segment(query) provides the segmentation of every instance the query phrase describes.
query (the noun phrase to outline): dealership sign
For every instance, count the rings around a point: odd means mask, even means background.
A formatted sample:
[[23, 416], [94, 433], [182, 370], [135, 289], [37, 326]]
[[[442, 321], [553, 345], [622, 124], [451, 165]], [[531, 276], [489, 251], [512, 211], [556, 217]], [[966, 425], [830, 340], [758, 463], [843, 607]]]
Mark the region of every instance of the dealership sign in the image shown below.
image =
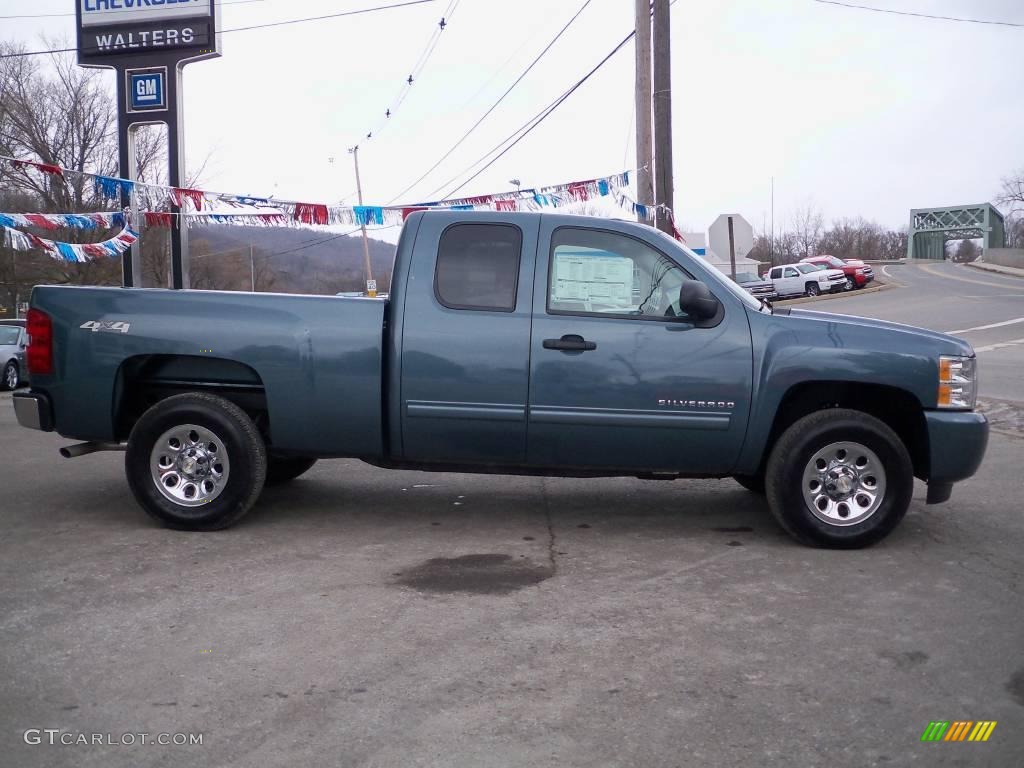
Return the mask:
[[80, 0], [82, 8], [82, 26], [90, 26], [158, 21], [162, 22], [173, 19], [209, 16], [211, 11], [211, 0]]
[[103, 63], [111, 57], [154, 54], [166, 52], [190, 52], [189, 59], [212, 57], [217, 52], [216, 25], [218, 4], [212, 0], [78, 0], [78, 20], [79, 63], [85, 65]]

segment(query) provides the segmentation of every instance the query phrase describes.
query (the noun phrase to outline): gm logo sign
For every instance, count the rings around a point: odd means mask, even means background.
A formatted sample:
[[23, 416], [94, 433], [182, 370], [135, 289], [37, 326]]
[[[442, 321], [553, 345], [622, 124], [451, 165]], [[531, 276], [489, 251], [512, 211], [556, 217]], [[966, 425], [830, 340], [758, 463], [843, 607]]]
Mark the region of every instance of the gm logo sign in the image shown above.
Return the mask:
[[167, 109], [166, 83], [167, 68], [152, 68], [148, 69], [126, 69], [127, 109], [129, 113], [156, 111], [162, 111]]

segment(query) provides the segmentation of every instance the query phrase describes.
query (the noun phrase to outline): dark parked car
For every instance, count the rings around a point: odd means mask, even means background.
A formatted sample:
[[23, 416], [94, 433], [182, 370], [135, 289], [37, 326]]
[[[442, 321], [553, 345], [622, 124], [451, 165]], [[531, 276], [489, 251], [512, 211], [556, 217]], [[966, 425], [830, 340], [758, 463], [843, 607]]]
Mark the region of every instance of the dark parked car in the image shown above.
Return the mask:
[[28, 374], [25, 362], [25, 351], [27, 343], [24, 320], [1, 320], [0, 325], [0, 390], [13, 390], [26, 383]]
[[771, 281], [763, 279], [755, 273], [749, 272], [738, 272], [735, 277], [735, 281], [755, 298], [769, 300], [776, 298], [777, 294], [775, 290], [774, 285]]

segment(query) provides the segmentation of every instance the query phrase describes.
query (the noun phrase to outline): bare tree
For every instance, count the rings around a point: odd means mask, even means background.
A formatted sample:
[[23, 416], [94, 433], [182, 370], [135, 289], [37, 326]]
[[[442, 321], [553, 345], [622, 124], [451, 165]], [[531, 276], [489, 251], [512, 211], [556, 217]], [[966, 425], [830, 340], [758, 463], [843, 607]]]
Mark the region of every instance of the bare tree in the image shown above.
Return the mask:
[[1015, 173], [1003, 178], [1001, 188], [996, 200], [997, 204], [1003, 205], [1006, 209], [1006, 213], [1013, 215], [1024, 215], [1024, 167]]
[[809, 201], [794, 211], [791, 222], [792, 232], [795, 239], [793, 246], [799, 258], [806, 258], [817, 254], [817, 246], [823, 230], [824, 222], [822, 213]]

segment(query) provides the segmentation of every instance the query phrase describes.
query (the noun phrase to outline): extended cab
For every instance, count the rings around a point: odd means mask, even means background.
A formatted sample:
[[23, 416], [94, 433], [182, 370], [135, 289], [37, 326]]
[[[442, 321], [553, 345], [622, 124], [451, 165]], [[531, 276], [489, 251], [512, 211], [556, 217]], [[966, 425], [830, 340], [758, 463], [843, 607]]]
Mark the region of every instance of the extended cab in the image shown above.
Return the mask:
[[20, 424], [89, 442], [61, 449], [67, 457], [104, 449], [126, 449], [126, 477], [141, 507], [168, 526], [199, 531], [226, 527], [251, 509], [266, 482], [291, 480], [321, 458], [352, 457], [386, 468], [585, 477], [623, 475], [654, 479], [734, 476], [744, 487], [767, 495], [770, 509], [787, 532], [806, 544], [857, 548], [881, 539], [900, 521], [910, 504], [915, 476], [928, 482], [928, 502], [946, 501], [954, 483], [973, 474], [982, 460], [989, 431], [984, 416], [975, 412], [975, 358], [971, 345], [952, 336], [876, 320], [769, 308], [673, 239], [637, 223], [547, 214], [428, 211], [410, 214], [399, 240], [389, 300], [154, 289], [36, 287], [28, 319], [31, 390], [14, 396]]

